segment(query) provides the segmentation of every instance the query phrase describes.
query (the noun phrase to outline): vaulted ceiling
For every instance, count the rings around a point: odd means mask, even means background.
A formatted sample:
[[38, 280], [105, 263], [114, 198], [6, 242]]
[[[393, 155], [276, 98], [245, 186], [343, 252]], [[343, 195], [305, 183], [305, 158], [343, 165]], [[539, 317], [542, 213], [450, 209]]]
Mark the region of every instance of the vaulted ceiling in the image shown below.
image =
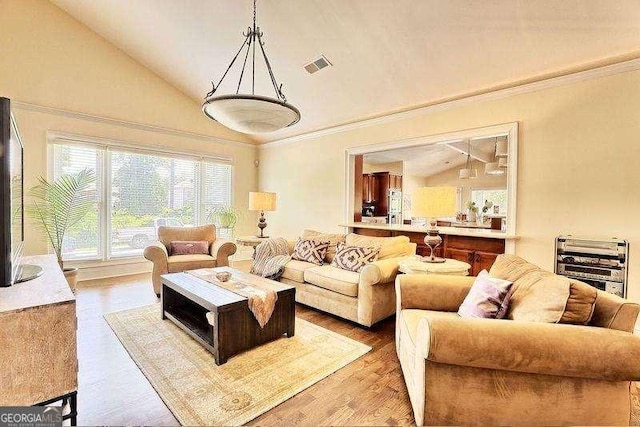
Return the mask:
[[[565, 70], [616, 57], [640, 55], [640, 0], [258, 0], [258, 24], [264, 32], [267, 53], [288, 100], [302, 111], [302, 121], [291, 128], [271, 134], [257, 135], [256, 142], [265, 142], [375, 116]], [[219, 79], [240, 46], [252, 16], [251, 0], [51, 0], [57, 5], [194, 99], [200, 101], [211, 86], [210, 81]], [[334, 65], [311, 75], [304, 70], [304, 65], [320, 56], [324, 54]], [[257, 93], [271, 94], [267, 79], [258, 78]], [[220, 93], [234, 91], [238, 73], [220, 88]]]

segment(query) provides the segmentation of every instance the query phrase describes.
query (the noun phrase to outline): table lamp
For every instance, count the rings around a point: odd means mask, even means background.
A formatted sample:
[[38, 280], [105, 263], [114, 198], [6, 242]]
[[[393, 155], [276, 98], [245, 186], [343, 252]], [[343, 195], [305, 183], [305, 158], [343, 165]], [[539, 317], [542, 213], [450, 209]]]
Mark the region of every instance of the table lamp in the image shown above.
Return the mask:
[[268, 238], [263, 233], [263, 229], [267, 227], [264, 211], [275, 211], [276, 207], [276, 193], [266, 192], [249, 192], [249, 211], [260, 211], [260, 216], [257, 224], [260, 230], [260, 235], [256, 236], [260, 238]]
[[439, 263], [445, 262], [444, 258], [435, 257], [433, 251], [442, 243], [442, 238], [438, 235], [437, 222], [437, 217], [450, 217], [456, 215], [456, 199], [457, 189], [454, 187], [422, 187], [417, 189], [412, 198], [412, 216], [427, 218], [430, 226], [424, 239], [425, 244], [431, 249], [430, 257], [423, 257], [424, 262]]

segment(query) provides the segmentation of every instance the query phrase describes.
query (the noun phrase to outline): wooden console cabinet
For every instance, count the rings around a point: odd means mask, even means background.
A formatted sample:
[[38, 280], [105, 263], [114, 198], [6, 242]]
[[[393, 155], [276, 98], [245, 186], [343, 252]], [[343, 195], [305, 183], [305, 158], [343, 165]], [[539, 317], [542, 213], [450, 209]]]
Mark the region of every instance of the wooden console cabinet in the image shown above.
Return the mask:
[[[455, 259], [471, 264], [470, 275], [475, 276], [484, 269], [490, 269], [498, 255], [504, 253], [505, 249], [505, 241], [501, 239], [481, 237], [474, 237], [440, 234], [444, 242], [433, 251], [435, 256]], [[409, 237], [410, 241], [417, 244], [417, 254], [423, 256], [427, 256], [431, 253], [429, 247], [424, 244], [425, 233], [363, 228], [354, 228], [353, 232], [362, 235], [384, 237], [403, 235]]]
[[78, 385], [77, 376], [76, 305], [74, 296], [53, 254], [44, 256], [25, 257], [24, 263], [40, 265], [44, 270], [43, 275], [35, 279], [0, 289], [0, 406], [30, 406], [67, 397], [72, 401], [70, 419], [75, 426], [75, 399]]

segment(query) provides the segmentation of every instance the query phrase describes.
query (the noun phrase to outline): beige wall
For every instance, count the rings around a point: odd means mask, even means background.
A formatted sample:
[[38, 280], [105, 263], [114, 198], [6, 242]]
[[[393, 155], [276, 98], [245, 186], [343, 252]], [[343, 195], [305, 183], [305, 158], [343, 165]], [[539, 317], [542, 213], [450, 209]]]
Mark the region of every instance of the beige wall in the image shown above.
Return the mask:
[[484, 174], [484, 163], [477, 161], [473, 161], [471, 165], [471, 169], [476, 169], [478, 174], [478, 178], [471, 180], [459, 180], [459, 173], [460, 167], [451, 168], [435, 175], [429, 176], [426, 180], [426, 186], [453, 186], [462, 188], [462, 211], [466, 211], [466, 204], [471, 198], [471, 190], [476, 189], [482, 189], [507, 188], [507, 175], [488, 175]]
[[[45, 0], [1, 0], [0, 5], [0, 50], [4, 59], [0, 68], [0, 95], [17, 101], [130, 122], [178, 130], [213, 137], [209, 142], [186, 135], [140, 130], [118, 124], [112, 124], [55, 113], [45, 113], [16, 108], [14, 113], [25, 144], [25, 184], [27, 188], [34, 185], [36, 177], [47, 174], [45, 133], [49, 130], [95, 137], [111, 138], [145, 147], [169, 148], [234, 157], [234, 199], [237, 207], [247, 210], [247, 192], [257, 189], [256, 149], [251, 145], [228, 144], [214, 138], [221, 138], [247, 141], [246, 137], [222, 127], [204, 117], [198, 104], [53, 5]], [[26, 229], [26, 253], [44, 253], [47, 247], [27, 220]], [[239, 233], [253, 232], [255, 216], [252, 212], [239, 226]], [[203, 81], [203, 90], [209, 84]]]
[[363, 163], [363, 173], [389, 172], [393, 174], [403, 175], [403, 162], [401, 161], [399, 162], [394, 162], [381, 164], [377, 164]]
[[519, 139], [517, 226], [518, 241], [515, 249], [518, 254], [548, 269], [553, 267], [554, 238], [560, 234], [617, 236], [631, 241], [629, 296], [640, 301], [640, 230], [635, 213], [640, 210], [640, 198], [636, 195], [640, 184], [640, 172], [637, 165], [640, 154], [640, 146], [637, 142], [640, 129], [640, 70], [504, 98], [474, 103], [393, 122], [291, 143], [277, 144], [261, 149], [260, 187], [280, 194], [278, 210], [269, 214], [270, 234], [293, 237], [307, 226], [329, 231], [340, 231], [338, 224], [345, 220], [345, 149], [349, 147], [442, 133], [516, 121], [520, 122]]

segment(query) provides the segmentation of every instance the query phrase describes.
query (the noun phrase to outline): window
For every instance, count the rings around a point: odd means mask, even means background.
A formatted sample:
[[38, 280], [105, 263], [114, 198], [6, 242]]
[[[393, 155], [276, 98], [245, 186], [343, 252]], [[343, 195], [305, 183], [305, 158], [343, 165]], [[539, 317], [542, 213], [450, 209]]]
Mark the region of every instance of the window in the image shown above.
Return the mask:
[[495, 207], [498, 206], [498, 214], [507, 215], [507, 189], [471, 189], [471, 200], [475, 202], [479, 209], [482, 209], [486, 200], [493, 202], [493, 207], [487, 212], [491, 214], [495, 213]]
[[150, 241], [156, 240], [158, 226], [187, 226], [207, 223], [208, 212], [218, 205], [231, 205], [232, 165], [211, 159], [185, 155], [136, 150], [118, 145], [81, 144], [74, 142], [55, 140], [52, 144], [52, 172], [53, 178], [87, 168], [92, 169], [98, 178], [93, 191], [95, 195], [95, 209], [67, 233], [63, 247], [64, 260], [93, 259], [105, 260], [124, 257], [139, 256]]

